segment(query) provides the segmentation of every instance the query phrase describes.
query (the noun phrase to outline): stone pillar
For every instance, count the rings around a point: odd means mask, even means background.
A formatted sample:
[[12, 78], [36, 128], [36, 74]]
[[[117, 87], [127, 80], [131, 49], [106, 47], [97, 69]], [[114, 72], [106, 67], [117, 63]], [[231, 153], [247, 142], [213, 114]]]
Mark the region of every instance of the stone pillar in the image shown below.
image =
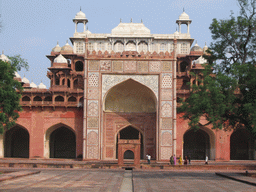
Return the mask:
[[75, 33], [77, 33], [77, 21], [75, 21]]
[[4, 139], [4, 134], [0, 134], [0, 158], [4, 158], [4, 140], [3, 137]]
[[177, 58], [177, 51], [176, 53], [177, 47], [177, 39], [174, 39], [174, 60], [173, 64], [174, 62], [173, 69], [173, 96], [174, 100], [173, 98], [173, 103], [175, 103], [174, 107], [173, 108], [173, 115], [174, 113], [173, 120], [173, 154], [176, 154], [176, 143], [177, 139], [176, 128], [176, 102], [177, 104], [176, 87], [177, 79], [176, 74]]

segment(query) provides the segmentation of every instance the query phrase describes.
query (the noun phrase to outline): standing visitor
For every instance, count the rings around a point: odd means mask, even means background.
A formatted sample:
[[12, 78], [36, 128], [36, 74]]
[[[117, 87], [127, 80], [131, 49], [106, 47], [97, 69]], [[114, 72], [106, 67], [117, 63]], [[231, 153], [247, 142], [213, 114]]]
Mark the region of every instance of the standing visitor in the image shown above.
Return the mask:
[[174, 159], [172, 155], [170, 158], [170, 164], [173, 165], [174, 163]]
[[179, 161], [179, 165], [182, 165], [182, 158], [180, 154]]
[[174, 162], [174, 165], [176, 165], [176, 158], [175, 153], [173, 158]]
[[187, 156], [185, 156], [184, 163], [184, 165], [187, 165], [188, 161]]
[[208, 156], [206, 154], [205, 164], [209, 165], [208, 164]]
[[146, 155], [148, 163], [149, 165], [150, 163], [151, 158], [150, 154], [148, 154]]
[[189, 154], [188, 159], [190, 165], [191, 163], [191, 158]]

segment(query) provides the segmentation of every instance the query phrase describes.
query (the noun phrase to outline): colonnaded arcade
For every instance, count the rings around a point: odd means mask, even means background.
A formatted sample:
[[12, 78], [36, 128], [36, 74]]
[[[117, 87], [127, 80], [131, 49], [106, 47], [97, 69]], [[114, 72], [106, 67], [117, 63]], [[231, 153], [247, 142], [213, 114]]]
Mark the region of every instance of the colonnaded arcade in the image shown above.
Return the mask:
[[[16, 126], [5, 132], [0, 139], [0, 157], [47, 158], [82, 158], [86, 160], [117, 160], [119, 155], [125, 159], [133, 159], [137, 154], [137, 159], [145, 159], [146, 154], [149, 154], [158, 161], [168, 160], [171, 155], [182, 156], [189, 155], [194, 159], [204, 159], [207, 154], [211, 160], [256, 159], [254, 147], [255, 143], [249, 133], [244, 128], [234, 131], [212, 130], [210, 126], [201, 128], [196, 132], [189, 129], [188, 122], [180, 118], [183, 114], [176, 114], [176, 108], [181, 99], [185, 99], [189, 96], [190, 86], [186, 83], [198, 84], [201, 77], [202, 64], [206, 62], [201, 56], [207, 49], [206, 44], [202, 49], [197, 43], [192, 47], [194, 40], [190, 35], [189, 28], [192, 21], [184, 11], [176, 21], [179, 30], [172, 34], [151, 34], [149, 29], [142, 23], [124, 23], [120, 22], [109, 34], [93, 34], [85, 27], [88, 21], [84, 13], [80, 10], [73, 20], [75, 24], [75, 34], [70, 38], [73, 48], [68, 42], [61, 48], [58, 43], [47, 56], [50, 61], [50, 65], [47, 75], [51, 82], [49, 90], [43, 83], [36, 85], [25, 78], [21, 78], [17, 72], [15, 78], [23, 84], [24, 90], [22, 94], [21, 103], [23, 109], [17, 122]], [[77, 25], [83, 25], [83, 31], [77, 31]], [[3, 53], [0, 59], [7, 61], [7, 57]], [[190, 75], [190, 71], [196, 72], [196, 78]], [[186, 31], [181, 31], [181, 25], [185, 25]]]

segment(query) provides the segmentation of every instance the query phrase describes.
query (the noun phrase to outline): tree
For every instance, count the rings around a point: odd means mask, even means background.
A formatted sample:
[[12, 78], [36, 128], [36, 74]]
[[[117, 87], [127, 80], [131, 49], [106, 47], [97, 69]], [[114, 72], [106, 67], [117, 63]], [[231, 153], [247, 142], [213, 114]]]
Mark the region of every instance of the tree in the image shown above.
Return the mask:
[[9, 57], [10, 61], [9, 62], [5, 62], [1, 60], [0, 61], [0, 133], [2, 133], [6, 130], [15, 125], [15, 122], [19, 116], [17, 112], [23, 110], [19, 104], [19, 102], [21, 97], [21, 93], [23, 89], [21, 83], [14, 79], [15, 75], [15, 71], [19, 70], [23, 67], [28, 70], [28, 63], [18, 55], [15, 56], [11, 57]]
[[214, 128], [227, 128], [235, 129], [242, 126], [249, 130], [256, 138], [256, 63], [255, 59], [256, 51], [256, 0], [237, 0], [240, 7], [240, 14], [236, 18], [232, 12], [229, 19], [223, 20], [214, 19], [210, 27], [213, 41], [209, 47], [208, 52], [204, 57], [208, 60], [209, 64], [205, 65], [205, 69], [202, 73], [204, 78], [199, 86], [193, 85], [190, 97], [178, 108], [178, 112], [184, 112], [183, 119], [189, 119], [189, 126], [194, 129], [199, 129], [200, 125], [200, 117], [205, 117], [209, 122], [205, 125], [212, 124]]

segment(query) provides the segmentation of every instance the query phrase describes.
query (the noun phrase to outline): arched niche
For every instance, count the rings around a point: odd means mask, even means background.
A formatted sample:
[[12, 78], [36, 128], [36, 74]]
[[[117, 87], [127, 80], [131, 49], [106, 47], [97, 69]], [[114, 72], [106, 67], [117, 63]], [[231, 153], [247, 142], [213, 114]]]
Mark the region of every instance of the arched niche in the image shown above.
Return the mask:
[[209, 159], [215, 159], [215, 137], [214, 133], [210, 129], [203, 127], [202, 126], [199, 130], [195, 131], [191, 129], [186, 132], [183, 137], [183, 157], [188, 156], [195, 160], [204, 160], [206, 156], [207, 155]]
[[26, 96], [24, 96], [23, 98], [22, 96], [22, 101], [30, 101], [30, 97]]
[[124, 154], [124, 159], [134, 159], [134, 152], [130, 150], [126, 150]]
[[64, 102], [64, 97], [60, 96], [56, 96], [58, 97], [55, 97], [55, 101], [58, 102]]
[[3, 156], [8, 157], [25, 158], [29, 158], [29, 132], [24, 128], [18, 125], [5, 132], [4, 137], [5, 137], [4, 142], [4, 146], [5, 152], [4, 150], [5, 155]]
[[76, 102], [78, 100], [73, 96], [72, 96], [68, 98], [68, 102]]
[[68, 158], [68, 159], [72, 158], [76, 158], [76, 135], [73, 129], [65, 125], [60, 123], [51, 127], [46, 131], [45, 136], [45, 142], [44, 157], [47, 158]]
[[104, 111], [107, 112], [156, 112], [156, 98], [153, 92], [147, 87], [138, 82], [133, 80], [134, 79], [129, 79], [111, 88], [107, 94], [106, 95], [104, 103]]
[[75, 64], [75, 70], [78, 71], [83, 71], [84, 66], [83, 68], [83, 62], [81, 61], [77, 61]]
[[186, 71], [188, 64], [188, 63], [184, 61], [180, 63], [180, 72], [186, 72]]
[[230, 138], [230, 159], [233, 160], [250, 160], [254, 159], [255, 152], [254, 147], [254, 142], [252, 134], [250, 134], [250, 132], [245, 129], [241, 128], [242, 129], [238, 129], [233, 132]]
[[48, 96], [46, 97], [45, 97], [44, 101], [52, 101], [52, 96]]
[[[120, 139], [124, 139], [128, 140], [139, 139], [139, 133], [141, 138], [140, 140], [141, 144], [140, 145], [140, 159], [144, 159], [144, 147], [143, 134], [138, 129], [133, 127], [134, 126], [127, 126], [119, 131], [116, 136], [116, 158], [118, 158], [118, 134], [120, 134]], [[125, 155], [127, 156], [124, 156], [124, 159], [134, 159], [134, 154], [133, 152], [133, 157], [128, 155], [132, 155], [131, 154], [130, 152]]]
[[34, 101], [42, 101], [42, 98], [39, 96], [35, 96], [33, 100]]

